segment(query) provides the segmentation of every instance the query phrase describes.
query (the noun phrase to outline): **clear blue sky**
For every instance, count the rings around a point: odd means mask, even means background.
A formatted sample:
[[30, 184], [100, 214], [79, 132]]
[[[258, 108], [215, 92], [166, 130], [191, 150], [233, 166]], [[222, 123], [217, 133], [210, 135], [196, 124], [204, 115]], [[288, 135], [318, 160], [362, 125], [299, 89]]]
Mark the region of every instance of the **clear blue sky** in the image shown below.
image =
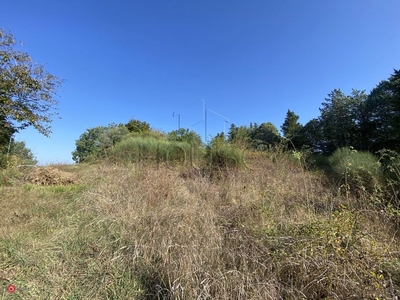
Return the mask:
[[72, 162], [71, 153], [75, 148], [75, 142], [86, 129], [111, 123], [126, 123], [132, 118], [148, 122], [153, 128], [168, 132], [178, 128], [178, 117], [171, 117], [175, 110], [180, 115], [181, 127], [196, 129], [204, 139], [204, 123], [195, 124], [202, 121], [202, 98], [206, 108], [218, 114], [208, 111], [208, 134], [214, 135], [230, 127], [219, 114], [238, 126], [252, 123], [272, 122], [280, 129], [288, 109], [298, 114], [303, 125], [318, 115], [321, 104], [329, 92], [338, 87], [348, 95], [352, 88], [369, 91], [382, 80], [387, 79], [393, 72], [393, 68], [400, 69], [400, 0], [394, 0], [240, 0], [121, 0], [117, 1], [89, 0], [1, 0], [0, 26], [11, 31], [18, 40], [24, 42], [22, 50], [30, 54], [34, 60], [44, 64], [49, 72], [66, 80], [59, 94], [59, 113], [62, 118], [52, 123], [52, 134], [50, 138], [43, 137], [32, 129], [23, 131], [15, 137], [26, 142], [41, 164]]

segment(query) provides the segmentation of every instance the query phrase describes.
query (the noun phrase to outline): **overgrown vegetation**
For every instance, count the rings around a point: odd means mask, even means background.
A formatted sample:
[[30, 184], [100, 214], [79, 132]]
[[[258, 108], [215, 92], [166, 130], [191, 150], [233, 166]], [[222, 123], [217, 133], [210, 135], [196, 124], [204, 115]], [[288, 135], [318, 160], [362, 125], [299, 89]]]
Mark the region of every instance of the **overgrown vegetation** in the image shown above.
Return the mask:
[[329, 162], [334, 175], [335, 175], [339, 182], [342, 190], [346, 193], [353, 192], [359, 197], [365, 193], [372, 197], [379, 197], [383, 190], [384, 186], [384, 182], [383, 171], [378, 157], [368, 152], [362, 152], [349, 148], [339, 148], [329, 158]]
[[[198, 134], [185, 128], [166, 133], [152, 129], [148, 123], [132, 119], [126, 124], [111, 124], [88, 129], [77, 139], [73, 159], [80, 164], [73, 166], [34, 167], [36, 160], [23, 142], [15, 142], [12, 137], [19, 130], [33, 125], [40, 133], [48, 135], [56, 89], [63, 82], [32, 63], [29, 55], [14, 50], [15, 41], [12, 35], [0, 29], [0, 195], [0, 278], [3, 288], [0, 294], [2, 298], [41, 299], [396, 299], [400, 297], [400, 226], [400, 188], [399, 127], [400, 71], [396, 69], [389, 79], [380, 83], [370, 94], [355, 90], [348, 96], [339, 90], [332, 91], [322, 104], [321, 115], [302, 126], [296, 113], [289, 110], [282, 126], [283, 138], [272, 122], [237, 127], [232, 123], [228, 136], [221, 132], [205, 146]], [[7, 291], [9, 283], [15, 284]], [[15, 288], [13, 295], [7, 293]]]
[[[358, 195], [335, 192], [342, 182], [328, 184], [325, 175], [307, 170], [301, 160], [289, 159], [285, 152], [276, 152], [275, 160], [271, 153], [257, 151], [246, 154], [246, 168], [226, 168], [226, 176], [217, 177], [203, 171], [201, 166], [184, 165], [182, 159], [176, 164], [158, 164], [156, 159], [143, 164], [135, 160], [120, 162], [103, 161], [96, 164], [80, 164], [76, 166], [53, 166], [61, 171], [71, 173], [78, 181], [68, 185], [40, 186], [22, 182], [0, 187], [1, 210], [0, 215], [0, 274], [3, 288], [0, 293], [3, 298], [19, 297], [23, 299], [312, 299], [394, 299], [400, 292], [400, 274], [398, 221], [390, 209], [360, 209]], [[129, 138], [114, 148], [116, 157], [120, 157], [124, 147], [143, 146], [143, 155], [154, 155], [165, 141], [161, 141]], [[6, 286], [11, 282], [18, 288], [13, 295], [6, 293]], [[338, 158], [344, 160], [355, 153], [344, 151]]]
[[159, 165], [163, 163], [173, 164], [174, 163], [179, 163], [183, 165], [189, 163], [192, 165], [202, 159], [203, 152], [203, 148], [198, 145], [192, 145], [186, 142], [169, 141], [165, 139], [161, 139], [152, 137], [147, 137], [138, 136], [134, 137], [128, 137], [116, 145], [110, 152], [110, 159], [115, 162], [131, 163], [136, 162], [136, 163], [147, 162], [155, 162]]

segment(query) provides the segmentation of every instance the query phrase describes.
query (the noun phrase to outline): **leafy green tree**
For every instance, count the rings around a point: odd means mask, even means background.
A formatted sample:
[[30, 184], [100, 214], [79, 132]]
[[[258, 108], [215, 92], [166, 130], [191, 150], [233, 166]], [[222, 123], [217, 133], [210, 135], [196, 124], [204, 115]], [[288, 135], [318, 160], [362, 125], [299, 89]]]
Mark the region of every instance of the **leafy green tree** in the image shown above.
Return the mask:
[[76, 142], [76, 149], [72, 153], [72, 157], [74, 161], [78, 163], [92, 160], [97, 158], [106, 157], [108, 149], [112, 147], [122, 139], [129, 131], [124, 125], [120, 124], [111, 124], [107, 126], [100, 126], [88, 129], [84, 132]]
[[43, 66], [34, 62], [28, 54], [14, 49], [17, 43], [12, 34], [0, 28], [0, 128], [3, 132], [8, 129], [3, 127], [5, 123], [12, 127], [12, 132], [16, 132], [29, 126], [33, 126], [37, 130], [47, 137], [51, 133], [49, 124], [54, 116], [57, 115], [56, 108], [58, 103], [55, 98], [57, 90], [63, 82], [53, 75], [44, 70]]
[[366, 149], [374, 152], [385, 148], [400, 151], [400, 72], [396, 69], [389, 79], [381, 81], [370, 93], [367, 98], [365, 105], [365, 114], [366, 116], [361, 123], [364, 140], [367, 145]]
[[141, 121], [134, 119], [132, 119], [125, 125], [129, 131], [130, 132], [143, 133], [147, 132], [151, 130], [150, 126], [147, 122]]
[[299, 133], [299, 138], [302, 142], [302, 146], [305, 146], [311, 149], [314, 153], [318, 153], [322, 154], [327, 152], [327, 143], [323, 135], [321, 123], [318, 118], [314, 118], [305, 124], [301, 129]]
[[37, 160], [30, 149], [26, 147], [26, 145], [24, 141], [12, 141], [10, 145], [10, 155], [13, 155], [17, 156], [20, 160], [21, 164], [30, 165], [35, 165], [37, 164]]
[[181, 128], [180, 129], [171, 131], [171, 132], [167, 134], [167, 139], [171, 141], [187, 142], [188, 144], [199, 146], [203, 143], [199, 134], [192, 130]]
[[335, 88], [328, 96], [320, 109], [321, 115], [319, 118], [321, 129], [322, 127], [323, 138], [326, 142], [326, 147], [325, 152], [330, 153], [341, 147], [358, 146], [360, 143], [360, 122], [359, 113], [363, 103], [366, 99], [367, 95], [362, 91], [353, 90], [351, 96], [347, 96], [341, 91]]
[[281, 139], [279, 132], [275, 125], [270, 122], [266, 122], [268, 123], [263, 123], [257, 127], [254, 128], [251, 134], [251, 136], [252, 142], [255, 148], [258, 148], [262, 145], [274, 145], [278, 143]]
[[369, 150], [374, 152], [384, 148], [391, 149], [395, 141], [394, 133], [390, 125], [392, 117], [391, 98], [391, 93], [388, 81], [385, 80], [380, 82], [370, 93], [367, 98], [365, 105], [366, 118], [363, 119], [361, 123], [361, 131], [365, 146], [364, 149]]

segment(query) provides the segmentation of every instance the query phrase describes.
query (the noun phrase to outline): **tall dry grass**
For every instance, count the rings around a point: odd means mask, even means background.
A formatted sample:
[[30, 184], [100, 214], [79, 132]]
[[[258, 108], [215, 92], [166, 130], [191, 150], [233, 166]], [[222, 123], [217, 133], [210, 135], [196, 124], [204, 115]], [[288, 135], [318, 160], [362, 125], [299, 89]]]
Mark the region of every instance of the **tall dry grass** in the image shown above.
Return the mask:
[[[212, 176], [200, 169], [181, 167], [171, 168], [160, 166], [101, 164], [75, 170], [84, 184], [66, 187], [37, 187], [29, 186], [0, 188], [0, 200], [10, 212], [17, 207], [19, 217], [10, 218], [7, 212], [1, 211], [1, 234], [1, 269], [10, 281], [21, 287], [20, 296], [27, 299], [393, 299], [400, 293], [399, 248], [397, 228], [390, 218], [379, 212], [355, 210], [358, 199], [344, 197], [327, 187], [324, 176], [309, 172], [283, 158], [273, 161], [261, 152], [247, 158], [247, 168], [226, 171], [223, 176]], [[17, 202], [12, 205], [3, 200], [7, 196]]]

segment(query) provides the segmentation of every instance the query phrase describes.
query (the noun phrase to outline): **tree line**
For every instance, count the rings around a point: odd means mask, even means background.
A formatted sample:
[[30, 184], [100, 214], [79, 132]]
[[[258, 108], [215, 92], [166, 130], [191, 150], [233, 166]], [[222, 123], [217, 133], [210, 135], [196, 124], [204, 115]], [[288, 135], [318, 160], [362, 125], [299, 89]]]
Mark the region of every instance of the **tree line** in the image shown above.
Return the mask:
[[344, 94], [339, 88], [330, 92], [320, 108], [320, 115], [303, 125], [299, 123], [299, 116], [289, 109], [281, 128], [283, 136], [280, 135], [277, 129], [272, 123], [252, 124], [248, 127], [231, 125], [227, 138], [228, 142], [246, 145], [256, 149], [263, 145], [274, 145], [286, 140], [288, 148], [300, 149], [306, 147], [317, 153], [328, 155], [333, 153], [336, 149], [344, 147], [353, 147], [358, 150], [374, 152], [383, 149], [389, 149], [400, 152], [400, 71], [395, 69], [392, 75], [386, 80], [381, 81], [368, 95], [365, 91], [354, 90], [348, 95]]
[[[375, 152], [384, 148], [400, 152], [400, 71], [395, 69], [393, 73], [388, 79], [381, 81], [368, 95], [365, 91], [353, 90], [348, 96], [338, 88], [328, 94], [320, 109], [320, 115], [303, 125], [298, 122], [299, 116], [289, 109], [281, 127], [282, 135], [272, 122], [242, 126], [231, 125], [228, 135], [219, 134], [211, 140], [211, 144], [228, 143], [243, 147], [262, 150], [283, 142], [291, 149], [309, 148], [314, 152], [329, 155], [339, 148], [352, 146], [356, 149]], [[45, 70], [43, 66], [34, 62], [29, 55], [17, 49], [18, 44], [12, 33], [0, 28], [0, 161], [14, 149], [26, 148], [24, 144], [16, 144], [13, 139], [13, 134], [31, 126], [47, 137], [51, 132], [50, 123], [57, 114], [57, 91], [63, 81]], [[89, 157], [106, 155], [108, 149], [120, 141], [123, 136], [129, 133], [155, 133], [146, 122], [132, 120], [125, 124], [112, 124], [89, 129], [76, 141], [76, 150], [72, 153], [74, 161], [81, 161]], [[171, 140], [202, 144], [199, 135], [187, 129], [181, 129], [167, 134], [161, 132], [157, 134]]]

